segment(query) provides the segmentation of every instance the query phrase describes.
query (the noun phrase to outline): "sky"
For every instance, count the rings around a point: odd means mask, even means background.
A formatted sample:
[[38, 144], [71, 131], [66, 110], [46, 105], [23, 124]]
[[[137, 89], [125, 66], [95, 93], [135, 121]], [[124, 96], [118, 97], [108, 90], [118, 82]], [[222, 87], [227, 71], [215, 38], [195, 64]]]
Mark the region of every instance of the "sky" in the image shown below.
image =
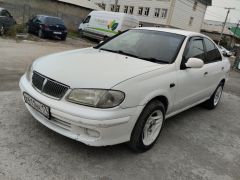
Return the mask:
[[227, 10], [224, 9], [224, 7], [231, 7], [236, 8], [235, 10], [231, 10], [228, 18], [228, 22], [237, 23], [240, 19], [240, 0], [212, 0], [212, 6], [208, 7], [207, 10], [205, 17], [205, 19], [219, 21], [224, 21], [227, 13]]

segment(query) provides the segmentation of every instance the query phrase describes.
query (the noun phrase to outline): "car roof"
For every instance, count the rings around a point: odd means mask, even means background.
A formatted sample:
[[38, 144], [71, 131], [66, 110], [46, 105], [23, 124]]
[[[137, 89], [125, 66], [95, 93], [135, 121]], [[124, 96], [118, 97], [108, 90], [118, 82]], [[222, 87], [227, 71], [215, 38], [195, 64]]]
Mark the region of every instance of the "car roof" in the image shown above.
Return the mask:
[[167, 32], [181, 35], [188, 36], [197, 36], [208, 37], [200, 33], [190, 31], [178, 29], [172, 28], [168, 28], [152, 27], [139, 27], [141, 28], [136, 28], [134, 29], [150, 30], [156, 31]]
[[62, 18], [54, 16], [44, 15], [37, 15], [37, 17], [50, 18], [56, 18], [60, 19]]
[[0, 7], [0, 11], [5, 10], [5, 8]]

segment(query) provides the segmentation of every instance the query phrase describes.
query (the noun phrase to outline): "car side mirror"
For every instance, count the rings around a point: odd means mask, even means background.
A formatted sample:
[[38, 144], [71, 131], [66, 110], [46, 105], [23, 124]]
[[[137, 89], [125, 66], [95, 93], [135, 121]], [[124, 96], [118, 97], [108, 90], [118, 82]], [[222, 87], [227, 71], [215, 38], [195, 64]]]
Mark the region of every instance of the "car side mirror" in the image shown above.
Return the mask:
[[204, 64], [203, 60], [202, 60], [198, 58], [189, 58], [186, 63], [186, 65], [185, 63], [186, 68], [201, 68], [205, 65]]

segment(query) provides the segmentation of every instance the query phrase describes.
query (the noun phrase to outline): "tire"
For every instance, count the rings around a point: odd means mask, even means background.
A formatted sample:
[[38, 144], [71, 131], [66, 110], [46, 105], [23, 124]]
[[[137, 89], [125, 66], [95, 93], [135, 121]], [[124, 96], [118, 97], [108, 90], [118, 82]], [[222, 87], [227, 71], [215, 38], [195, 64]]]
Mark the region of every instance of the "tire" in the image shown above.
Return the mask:
[[38, 37], [41, 38], [45, 38], [45, 37], [43, 32], [40, 28], [38, 32]]
[[29, 27], [29, 25], [26, 25], [26, 31], [27, 33], [31, 33]]
[[[155, 100], [151, 102], [144, 108], [144, 109], [140, 115], [131, 134], [130, 142], [128, 144], [130, 148], [136, 152], [144, 152], [150, 149], [156, 142], [159, 136], [162, 129], [165, 118], [165, 110], [164, 105], [159, 101]], [[153, 119], [154, 117], [157, 118], [159, 115], [160, 119]]]
[[66, 41], [66, 36], [62, 36], [61, 39], [62, 41]]
[[0, 36], [4, 35], [5, 29], [4, 31], [4, 27], [1, 23], [0, 26]]
[[224, 85], [223, 83], [220, 83], [216, 89], [213, 94], [210, 98], [211, 99], [209, 99], [203, 103], [203, 106], [207, 109], [212, 110], [216, 108], [219, 103], [221, 98]]
[[83, 30], [79, 29], [79, 37], [82, 38], [84, 37], [83, 32]]

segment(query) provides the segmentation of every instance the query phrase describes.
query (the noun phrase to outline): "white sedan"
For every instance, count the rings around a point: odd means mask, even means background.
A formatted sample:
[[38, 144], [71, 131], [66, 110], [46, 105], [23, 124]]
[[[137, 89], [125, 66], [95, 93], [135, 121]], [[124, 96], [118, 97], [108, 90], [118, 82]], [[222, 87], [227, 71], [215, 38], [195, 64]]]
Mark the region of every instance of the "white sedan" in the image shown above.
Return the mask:
[[139, 28], [126, 31], [95, 47], [64, 52], [43, 57], [35, 60], [20, 80], [20, 86], [27, 109], [38, 121], [54, 131], [68, 137], [92, 146], [105, 146], [128, 142], [129, 146], [136, 151], [143, 152], [151, 148], [159, 136], [165, 120], [170, 117], [201, 103], [209, 109], [214, 109], [219, 103], [224, 85], [230, 69], [230, 62], [222, 56], [214, 42], [202, 34], [180, 30], [159, 28]]

